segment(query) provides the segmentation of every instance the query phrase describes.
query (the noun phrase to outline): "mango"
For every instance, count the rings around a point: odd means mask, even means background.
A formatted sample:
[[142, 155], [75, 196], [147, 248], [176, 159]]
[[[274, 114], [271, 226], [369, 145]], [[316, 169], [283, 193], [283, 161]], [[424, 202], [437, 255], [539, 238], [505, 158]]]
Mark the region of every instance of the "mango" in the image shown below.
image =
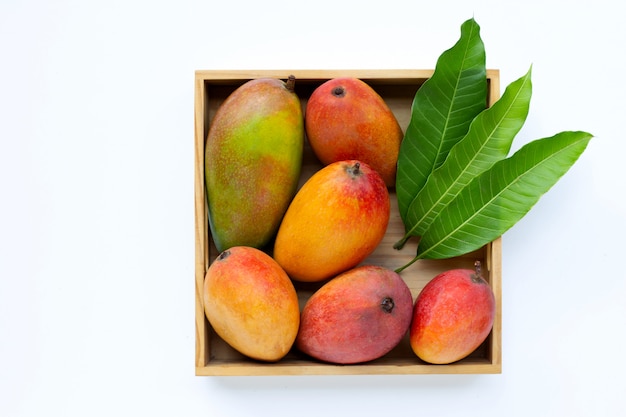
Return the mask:
[[468, 356], [484, 342], [492, 328], [496, 312], [495, 296], [490, 286], [481, 275], [480, 262], [476, 262], [475, 270], [467, 269], [455, 269], [443, 272], [428, 282], [419, 294], [415, 303], [409, 338], [412, 350], [420, 359], [433, 364], [448, 364], [462, 359]]
[[301, 167], [304, 141], [304, 122], [301, 103], [294, 90], [295, 78], [291, 76], [286, 83], [277, 79], [264, 78], [247, 81], [230, 94], [218, 109], [209, 127], [205, 150], [205, 177], [207, 194], [209, 222], [212, 238], [219, 253], [232, 246], [247, 246], [262, 248], [274, 237], [283, 216], [297, 189]]
[[407, 333], [411, 322], [413, 303], [411, 292], [401, 277], [393, 271], [380, 266], [363, 265], [343, 273], [327, 282], [308, 299], [301, 314], [301, 323], [295, 344], [298, 349], [314, 358], [322, 361], [340, 364], [352, 364], [370, 361], [382, 357], [396, 347]]
[[274, 245], [273, 257], [293, 280], [307, 282], [317, 282], [330, 278], [355, 266], [367, 258], [369, 254], [375, 250], [385, 234], [390, 216], [390, 200], [388, 190], [380, 175], [365, 163], [353, 160], [335, 162], [324, 167], [312, 175], [297, 193], [287, 210], [278, 230]]
[[298, 296], [291, 280], [275, 261], [263, 251], [250, 247], [232, 247], [221, 253], [209, 267], [204, 280], [203, 297], [205, 314], [214, 331], [228, 344], [239, 352], [253, 359], [270, 362], [278, 361], [286, 355], [293, 345], [298, 331], [300, 319]]
[[305, 130], [312, 149], [320, 161], [325, 164], [348, 159], [355, 159], [367, 163], [381, 175], [389, 188], [395, 186], [396, 168], [403, 132], [394, 114], [380, 95], [369, 85], [360, 79], [348, 77], [342, 77], [328, 80], [315, 89], [307, 102], [305, 116]]

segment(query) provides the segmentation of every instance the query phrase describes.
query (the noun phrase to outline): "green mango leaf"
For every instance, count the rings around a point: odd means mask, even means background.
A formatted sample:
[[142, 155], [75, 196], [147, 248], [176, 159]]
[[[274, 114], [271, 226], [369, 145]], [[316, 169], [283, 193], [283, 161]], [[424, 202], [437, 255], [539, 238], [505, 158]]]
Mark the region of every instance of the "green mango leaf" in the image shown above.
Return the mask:
[[401, 218], [404, 222], [410, 204], [426, 182], [428, 177], [444, 160], [452, 146], [465, 136], [472, 120], [486, 107], [487, 101], [486, 55], [484, 46], [480, 36], [480, 28], [473, 18], [462, 23], [460, 38], [455, 45], [439, 57], [433, 74], [420, 88], [413, 99], [411, 120], [402, 142], [397, 166], [396, 191]]
[[405, 227], [407, 231], [405, 237], [393, 247], [400, 248], [410, 236], [421, 236], [429, 227], [434, 218], [453, 201], [457, 194], [477, 176], [498, 161], [506, 158], [510, 150], [513, 140], [524, 124], [528, 114], [532, 92], [531, 67], [525, 75], [509, 85], [501, 98], [491, 107], [483, 111], [473, 120], [465, 137], [452, 147], [445, 162], [431, 174], [422, 189], [413, 200], [406, 214]]
[[398, 270], [402, 270], [418, 259], [443, 259], [461, 255], [477, 249], [501, 236], [524, 216], [540, 198], [546, 192], [563, 176], [576, 161], [585, 149], [593, 135], [585, 132], [562, 132], [552, 137], [535, 140], [525, 145], [510, 157], [500, 161], [477, 177], [457, 195], [455, 199], [441, 211], [420, 240], [416, 257], [413, 261]]

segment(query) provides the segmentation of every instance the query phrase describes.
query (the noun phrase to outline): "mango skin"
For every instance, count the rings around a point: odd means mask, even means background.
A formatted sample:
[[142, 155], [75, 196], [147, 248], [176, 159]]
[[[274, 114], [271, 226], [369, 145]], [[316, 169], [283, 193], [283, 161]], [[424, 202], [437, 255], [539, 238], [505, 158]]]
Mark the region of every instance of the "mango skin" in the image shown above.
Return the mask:
[[402, 130], [394, 114], [379, 94], [365, 82], [356, 78], [342, 77], [328, 80], [314, 90], [307, 103], [305, 118], [305, 130], [312, 149], [320, 161], [325, 164], [348, 159], [355, 159], [363, 161], [379, 172], [388, 187], [395, 187], [396, 169], [400, 146], [403, 136]]
[[468, 269], [453, 269], [440, 274], [427, 283], [416, 299], [409, 336], [411, 348], [420, 359], [432, 364], [449, 364], [465, 358], [483, 343], [492, 329], [496, 310], [494, 293], [488, 283], [475, 271]]
[[[293, 280], [305, 282], [319, 282], [337, 275], [355, 266], [364, 260], [373, 252], [384, 237], [390, 216], [390, 202], [389, 193], [380, 175], [363, 162], [351, 160], [331, 164], [318, 171], [305, 182], [292, 201], [279, 227], [274, 246], [273, 257]], [[357, 176], [352, 173], [356, 163], [359, 167]]]
[[301, 103], [295, 92], [289, 90], [283, 80], [263, 78], [248, 81], [231, 93], [218, 109], [210, 125], [205, 148], [205, 176], [208, 205], [209, 223], [213, 240], [219, 253], [232, 246], [247, 246], [262, 248], [274, 237], [283, 215], [296, 191], [301, 169], [304, 138], [304, 123]]
[[300, 328], [296, 341], [296, 347], [303, 352], [319, 360], [340, 364], [352, 364], [370, 361], [382, 357], [394, 348], [408, 332], [411, 321], [413, 301], [409, 288], [398, 274], [386, 268], [370, 265], [366, 265], [349, 270], [327, 282], [309, 298], [302, 311]]
[[205, 315], [216, 333], [228, 344], [241, 353], [253, 359], [270, 362], [278, 361], [288, 353], [294, 343], [299, 328], [300, 316], [298, 298], [295, 288], [287, 275], [269, 255], [255, 248], [247, 247], [232, 247], [221, 253], [207, 271], [204, 283], [203, 296]]

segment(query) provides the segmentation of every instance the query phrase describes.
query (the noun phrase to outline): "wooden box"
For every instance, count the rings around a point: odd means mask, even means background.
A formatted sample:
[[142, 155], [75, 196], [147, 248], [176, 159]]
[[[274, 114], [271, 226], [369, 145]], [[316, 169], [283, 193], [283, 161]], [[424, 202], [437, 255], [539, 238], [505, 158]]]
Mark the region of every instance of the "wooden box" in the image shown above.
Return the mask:
[[[255, 71], [242, 70], [238, 71], [196, 71], [195, 77], [195, 279], [196, 375], [324, 375], [357, 374], [484, 374], [501, 372], [501, 238], [470, 254], [448, 260], [419, 260], [400, 274], [412, 291], [414, 299], [428, 281], [444, 270], [461, 267], [472, 269], [475, 260], [482, 261], [485, 278], [489, 281], [496, 296], [497, 312], [493, 329], [487, 340], [469, 357], [450, 365], [433, 365], [424, 363], [412, 352], [407, 337], [392, 351], [378, 360], [358, 365], [334, 365], [314, 361], [294, 349], [278, 363], [264, 363], [248, 359], [231, 348], [213, 332], [204, 314], [202, 295], [203, 282], [207, 268], [218, 254], [212, 242], [208, 226], [204, 176], [204, 147], [210, 122], [221, 102], [237, 87], [248, 80], [263, 77], [286, 79], [292, 73], [296, 78], [296, 91], [305, 109], [307, 99], [315, 88], [326, 80], [342, 76], [349, 76], [362, 79], [374, 88], [383, 98], [395, 114], [403, 129], [408, 126], [412, 101], [418, 88], [432, 75], [433, 70], [297, 70], [279, 71], [267, 70]], [[378, 248], [364, 263], [376, 264], [395, 269], [409, 262], [415, 256], [416, 244], [411, 241], [399, 252], [391, 246], [402, 237], [404, 229], [398, 213], [396, 195], [391, 192], [392, 213], [386, 236]], [[301, 184], [321, 166], [305, 143]], [[490, 69], [487, 74], [489, 86], [489, 105], [499, 98], [499, 71]], [[310, 284], [304, 285], [295, 283], [302, 305], [316, 288]]]

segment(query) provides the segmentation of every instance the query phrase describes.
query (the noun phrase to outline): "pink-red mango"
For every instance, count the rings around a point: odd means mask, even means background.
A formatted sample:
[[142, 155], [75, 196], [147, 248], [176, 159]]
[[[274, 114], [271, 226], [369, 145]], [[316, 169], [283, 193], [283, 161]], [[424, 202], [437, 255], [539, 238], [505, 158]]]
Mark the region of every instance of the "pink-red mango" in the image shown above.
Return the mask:
[[448, 364], [466, 358], [483, 343], [491, 331], [495, 317], [496, 308], [494, 292], [482, 276], [478, 263], [476, 269], [454, 269], [441, 273], [427, 283], [416, 299], [410, 333], [410, 344], [415, 354], [426, 362], [434, 364]]
[[296, 341], [296, 347], [306, 354], [322, 361], [341, 364], [350, 364], [370, 361], [382, 357], [393, 349], [407, 333], [410, 325], [413, 302], [409, 288], [398, 274], [391, 270], [379, 266], [365, 265], [350, 270], [328, 281], [309, 298], [302, 311], [300, 328]]
[[378, 172], [389, 187], [395, 186], [396, 168], [403, 132], [394, 114], [384, 100], [368, 83], [356, 78], [342, 77], [328, 80], [315, 89], [307, 102], [305, 118], [305, 127], [307, 136], [313, 150], [320, 161], [325, 164], [348, 159], [355, 159], [365, 162]]

